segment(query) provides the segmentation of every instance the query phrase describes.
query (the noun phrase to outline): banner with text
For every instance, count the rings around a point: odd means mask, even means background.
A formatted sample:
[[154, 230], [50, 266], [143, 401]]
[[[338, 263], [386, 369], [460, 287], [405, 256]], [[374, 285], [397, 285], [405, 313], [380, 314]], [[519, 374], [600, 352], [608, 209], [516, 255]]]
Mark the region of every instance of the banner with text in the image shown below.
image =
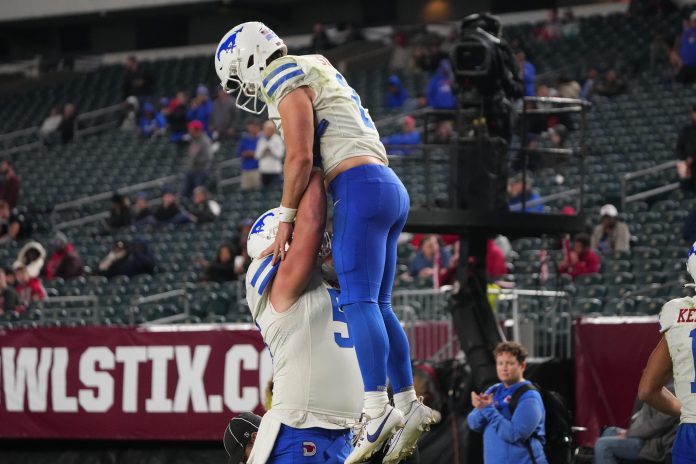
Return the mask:
[[261, 413], [265, 386], [272, 376], [272, 361], [259, 333], [253, 326], [216, 325], [176, 326], [130, 328], [88, 327], [0, 331], [0, 437], [118, 439], [155, 439], [220, 440], [229, 418], [238, 413], [251, 410]]

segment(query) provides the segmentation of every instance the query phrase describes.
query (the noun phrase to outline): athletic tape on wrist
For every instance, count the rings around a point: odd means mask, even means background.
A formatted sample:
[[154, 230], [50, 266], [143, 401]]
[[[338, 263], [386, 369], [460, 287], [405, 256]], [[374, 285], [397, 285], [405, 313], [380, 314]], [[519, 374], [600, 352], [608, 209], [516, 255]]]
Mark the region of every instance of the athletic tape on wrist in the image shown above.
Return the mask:
[[280, 219], [279, 217], [280, 222], [289, 222], [287, 223], [293, 222], [296, 216], [297, 210], [298, 209], [288, 208], [281, 205], [280, 208]]

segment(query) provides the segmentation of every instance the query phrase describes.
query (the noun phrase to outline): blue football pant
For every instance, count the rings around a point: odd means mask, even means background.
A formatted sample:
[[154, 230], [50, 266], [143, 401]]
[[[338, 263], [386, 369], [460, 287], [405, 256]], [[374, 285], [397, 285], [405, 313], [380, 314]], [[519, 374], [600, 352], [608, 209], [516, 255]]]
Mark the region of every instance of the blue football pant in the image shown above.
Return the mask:
[[696, 464], [696, 424], [684, 423], [679, 426], [672, 449], [672, 464]]
[[352, 434], [350, 429], [332, 430], [317, 428], [298, 429], [282, 425], [267, 464], [292, 464], [296, 463], [319, 464], [343, 464], [345, 460], [352, 450]]
[[365, 391], [385, 391], [388, 372], [394, 392], [402, 391], [413, 386], [408, 339], [391, 306], [392, 287], [395, 275], [397, 258], [397, 241], [407, 219], [410, 202], [407, 191], [399, 179], [390, 168], [380, 165], [363, 165], [348, 170], [338, 175], [330, 185], [334, 203], [333, 230], [333, 248], [334, 263], [341, 289], [339, 302], [345, 314], [350, 335], [354, 341], [356, 353], [363, 380]]

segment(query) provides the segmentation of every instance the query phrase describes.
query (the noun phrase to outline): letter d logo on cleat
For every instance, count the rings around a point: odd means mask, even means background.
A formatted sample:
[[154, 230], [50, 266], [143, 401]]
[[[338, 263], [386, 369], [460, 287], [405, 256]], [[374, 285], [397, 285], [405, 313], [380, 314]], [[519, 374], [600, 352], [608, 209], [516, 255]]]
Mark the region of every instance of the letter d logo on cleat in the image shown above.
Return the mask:
[[316, 451], [317, 451], [316, 445], [312, 442], [303, 442], [302, 446], [303, 450], [303, 456], [308, 457], [316, 455]]

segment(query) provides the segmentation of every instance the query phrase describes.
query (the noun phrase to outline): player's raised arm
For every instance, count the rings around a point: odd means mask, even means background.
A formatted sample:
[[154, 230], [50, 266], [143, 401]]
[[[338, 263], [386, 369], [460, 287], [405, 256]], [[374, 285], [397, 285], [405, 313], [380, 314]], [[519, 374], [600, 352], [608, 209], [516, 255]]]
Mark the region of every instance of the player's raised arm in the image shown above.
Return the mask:
[[309, 183], [299, 203], [295, 222], [293, 242], [279, 268], [270, 293], [270, 300], [275, 310], [279, 312], [283, 312], [291, 307], [305, 290], [309, 282], [313, 268], [316, 266], [318, 253], [324, 234], [326, 218], [326, 197], [321, 170], [314, 170], [309, 179]]
[[314, 129], [314, 115], [311, 96], [311, 90], [307, 87], [301, 87], [294, 90], [282, 99], [278, 107], [282, 124], [285, 146], [284, 178], [283, 193], [281, 203], [281, 222], [274, 244], [266, 252], [274, 254], [273, 263], [277, 262], [278, 257], [285, 260], [285, 245], [289, 240], [292, 234], [292, 222], [303, 194], [308, 184], [312, 166], [312, 153]]
[[681, 405], [678, 399], [668, 390], [664, 387], [668, 382], [672, 375], [672, 362], [666, 338], [663, 336], [660, 341], [651, 354], [641, 379], [639, 386], [638, 395], [641, 400], [646, 402], [656, 409], [666, 414], [674, 416], [680, 416], [681, 412]]

